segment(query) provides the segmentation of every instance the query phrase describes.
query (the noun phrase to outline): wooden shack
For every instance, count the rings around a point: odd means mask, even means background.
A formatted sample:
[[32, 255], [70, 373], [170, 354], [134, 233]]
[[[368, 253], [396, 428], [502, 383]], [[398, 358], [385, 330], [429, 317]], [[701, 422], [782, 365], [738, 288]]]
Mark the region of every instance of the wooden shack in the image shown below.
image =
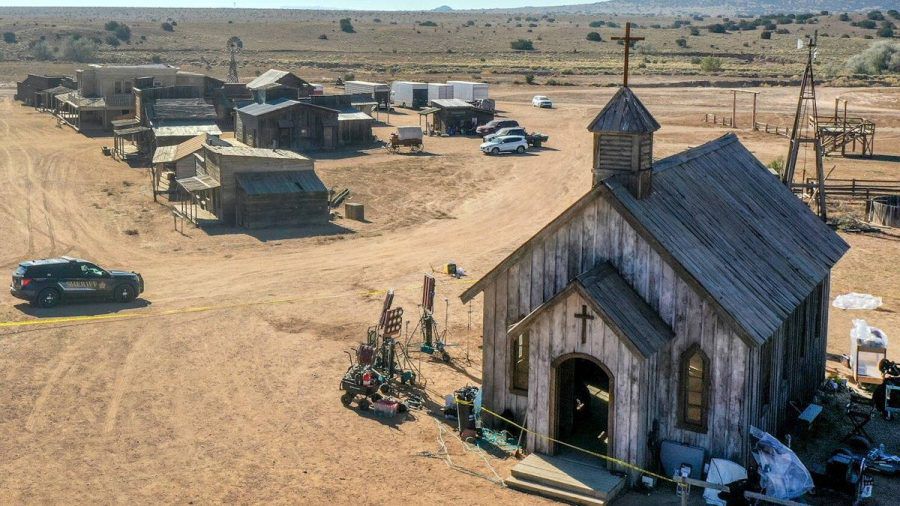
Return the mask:
[[297, 149], [301, 147], [302, 127], [297, 117], [304, 114], [299, 101], [282, 98], [269, 103], [251, 103], [237, 110], [235, 126], [235, 137], [243, 143], [253, 147], [279, 148], [286, 149]]
[[235, 175], [236, 186], [235, 219], [236, 225], [251, 229], [281, 226], [298, 226], [328, 223], [330, 217], [329, 206], [329, 192], [313, 170], [297, 170], [299, 171], [239, 173]]
[[37, 107], [47, 107], [42, 103], [40, 93], [45, 90], [62, 86], [67, 88], [71, 91], [76, 88], [75, 81], [70, 77], [66, 76], [50, 75], [28, 74], [24, 80], [16, 82], [16, 92], [14, 98], [26, 105]]
[[430, 107], [419, 112], [423, 117], [431, 116], [431, 126], [429, 130], [450, 135], [474, 133], [475, 128], [492, 120], [494, 116], [492, 112], [482, 110], [462, 100], [454, 98], [452, 99], [436, 99], [431, 101]]
[[310, 96], [313, 92], [313, 86], [301, 78], [290, 72], [273, 69], [272, 68], [254, 79], [246, 85], [256, 103], [266, 103], [281, 99], [298, 99]]
[[209, 210], [223, 223], [231, 225], [236, 224], [236, 209], [237, 191], [236, 174], [309, 171], [314, 173], [314, 161], [293, 151], [256, 148], [241, 146], [218, 146], [204, 144], [200, 157], [201, 162], [198, 166], [198, 176], [208, 176], [218, 183], [214, 197], [214, 206]]
[[750, 425], [779, 435], [794, 411], [789, 405], [806, 406], [824, 377], [831, 269], [849, 246], [798, 200], [732, 133], [666, 158], [653, 160], [653, 132], [660, 127], [630, 88], [622, 87], [588, 127], [593, 137], [593, 187], [462, 294], [464, 303], [483, 293], [483, 404], [498, 414], [508, 410], [518, 422], [528, 426], [527, 445], [532, 452], [554, 454], [563, 448], [540, 434], [646, 468], [657, 469], [661, 442], [698, 447], [709, 457], [725, 458], [746, 466], [750, 461]]

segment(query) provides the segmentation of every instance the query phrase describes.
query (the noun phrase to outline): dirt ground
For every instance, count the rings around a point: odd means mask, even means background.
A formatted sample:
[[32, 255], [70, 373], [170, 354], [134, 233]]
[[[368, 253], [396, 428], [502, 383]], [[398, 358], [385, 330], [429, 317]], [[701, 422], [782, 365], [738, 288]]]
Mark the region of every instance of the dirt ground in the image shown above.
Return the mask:
[[[448, 301], [453, 366], [421, 360], [433, 398], [480, 379], [480, 299], [464, 307], [456, 296], [472, 282], [590, 188], [590, 137], [585, 127], [615, 90], [585, 87], [554, 90], [555, 110], [532, 109], [529, 98], [545, 89], [513, 86], [491, 89], [505, 115], [551, 136], [547, 148], [521, 156], [484, 157], [473, 138], [426, 138], [426, 155], [390, 155], [379, 149], [328, 154], [317, 159], [317, 169], [327, 186], [352, 189], [352, 200], [366, 204], [367, 224], [338, 219], [327, 228], [208, 234], [198, 229], [174, 232], [171, 213], [150, 199], [148, 173], [105, 158], [100, 150], [111, 138], [87, 138], [12, 100], [13, 90], [0, 90], [0, 267], [9, 273], [20, 260], [67, 254], [142, 272], [148, 290], [130, 307], [108, 304], [66, 306], [50, 310], [36, 310], [0, 293], [0, 321], [26, 321], [62, 316], [135, 314], [139, 318], [0, 328], [0, 503], [168, 503], [255, 502], [366, 503], [542, 503], [542, 499], [513, 492], [493, 483], [492, 469], [505, 478], [515, 459], [482, 458], [449, 437], [446, 447], [464, 473], [422, 453], [438, 451], [438, 419], [421, 410], [407, 418], [379, 419], [341, 406], [337, 385], [348, 363], [344, 351], [359, 341], [378, 315], [382, 290], [394, 287], [407, 315], [416, 318], [421, 274], [453, 260], [470, 274], [460, 281], [438, 274], [438, 314], [443, 325], [445, 297]], [[885, 297], [882, 310], [862, 312], [831, 311], [828, 352], [846, 353], [852, 318], [862, 317], [894, 337], [900, 329], [900, 233], [892, 235], [841, 234], [853, 247], [834, 270], [832, 295], [858, 290]], [[895, 89], [848, 89], [820, 88], [820, 104], [831, 104], [837, 96], [850, 98], [852, 108], [878, 122], [875, 160], [827, 158], [835, 177], [898, 177], [900, 149], [900, 93]], [[706, 89], [637, 89], [638, 94], [664, 127], [656, 134], [655, 157], [665, 156], [721, 135], [728, 130], [703, 124], [702, 112], [731, 109], [724, 93]], [[761, 120], [786, 124], [796, 98], [793, 88], [761, 88]], [[765, 164], [787, 153], [783, 137], [738, 130], [740, 137]], [[391, 115], [393, 125], [418, 123], [418, 114]], [[658, 503], [663, 500], [629, 496], [626, 503]], [[221, 309], [170, 313], [174, 310], [209, 306]], [[378, 126], [375, 134], [384, 139], [392, 126]], [[900, 347], [892, 347], [888, 356], [900, 360]]]

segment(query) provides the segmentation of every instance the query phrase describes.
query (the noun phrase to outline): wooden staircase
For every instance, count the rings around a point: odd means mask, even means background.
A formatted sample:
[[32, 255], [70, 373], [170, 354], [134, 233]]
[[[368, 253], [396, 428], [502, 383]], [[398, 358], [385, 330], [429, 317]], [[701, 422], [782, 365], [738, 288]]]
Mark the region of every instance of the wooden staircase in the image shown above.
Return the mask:
[[550, 456], [532, 453], [511, 470], [511, 477], [504, 481], [512, 489], [535, 494], [565, 502], [582, 505], [606, 505], [624, 488], [625, 478], [613, 475], [594, 459], [590, 461], [576, 456]]

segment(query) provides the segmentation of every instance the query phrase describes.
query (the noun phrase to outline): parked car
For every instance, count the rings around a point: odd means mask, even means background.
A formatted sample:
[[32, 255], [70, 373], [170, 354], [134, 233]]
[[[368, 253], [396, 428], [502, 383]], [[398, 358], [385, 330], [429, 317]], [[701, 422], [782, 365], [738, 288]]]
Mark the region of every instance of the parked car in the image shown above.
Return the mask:
[[538, 133], [534, 133], [528, 134], [524, 127], [509, 127], [498, 130], [496, 133], [485, 136], [483, 140], [486, 142], [490, 141], [497, 137], [501, 136], [516, 135], [525, 137], [526, 140], [529, 146], [540, 147], [545, 142], [549, 140], [549, 136]]
[[132, 302], [144, 289], [144, 282], [142, 276], [135, 272], [112, 270], [106, 270], [88, 261], [69, 257], [60, 257], [51, 259], [31, 260], [20, 263], [12, 276], [10, 291], [14, 297], [25, 300], [35, 306], [50, 308], [64, 301], [114, 300], [123, 303]]
[[517, 135], [497, 137], [480, 145], [480, 149], [486, 154], [497, 155], [503, 153], [515, 152], [521, 154], [527, 150], [528, 144], [524, 136]]
[[506, 119], [496, 119], [476, 128], [476, 134], [482, 136], [488, 135], [493, 133], [500, 129], [508, 127], [519, 127], [518, 121]]
[[553, 104], [549, 97], [541, 95], [537, 95], [533, 97], [532, 102], [533, 107], [546, 108], [552, 108]]

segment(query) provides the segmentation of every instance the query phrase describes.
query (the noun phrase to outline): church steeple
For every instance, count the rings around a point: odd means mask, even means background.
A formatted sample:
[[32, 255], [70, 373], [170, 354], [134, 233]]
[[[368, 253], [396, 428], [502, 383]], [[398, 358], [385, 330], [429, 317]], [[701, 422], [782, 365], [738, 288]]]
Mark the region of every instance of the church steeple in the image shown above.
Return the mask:
[[593, 186], [608, 178], [617, 176], [636, 198], [640, 199], [650, 195], [652, 184], [652, 147], [653, 133], [661, 127], [627, 85], [628, 73], [628, 56], [631, 42], [644, 39], [630, 36], [630, 23], [626, 23], [626, 33], [624, 37], [616, 37], [612, 39], [625, 41], [625, 68], [623, 85], [587, 128], [594, 134], [593, 153]]

